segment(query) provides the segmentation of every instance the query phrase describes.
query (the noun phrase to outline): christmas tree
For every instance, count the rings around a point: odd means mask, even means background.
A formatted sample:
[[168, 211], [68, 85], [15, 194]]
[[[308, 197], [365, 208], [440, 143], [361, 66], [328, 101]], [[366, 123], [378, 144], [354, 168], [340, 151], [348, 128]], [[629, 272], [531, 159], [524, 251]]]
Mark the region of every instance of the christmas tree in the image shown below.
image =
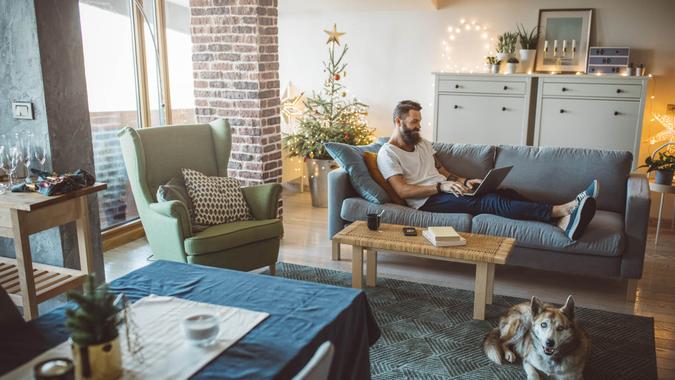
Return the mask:
[[345, 44], [340, 51], [336, 52], [336, 47], [340, 45], [339, 38], [346, 33], [337, 32], [335, 24], [332, 31], [324, 30], [329, 36], [328, 43], [328, 62], [323, 62], [325, 71], [328, 75], [321, 92], [315, 93], [305, 101], [305, 110], [295, 133], [285, 135], [283, 141], [289, 152], [289, 156], [298, 156], [315, 159], [331, 159], [322, 144], [326, 142], [336, 142], [354, 145], [364, 145], [372, 142], [374, 129], [368, 128], [366, 119], [368, 106], [360, 102], [356, 98], [349, 100], [347, 96], [347, 90], [341, 81], [347, 74], [346, 69], [347, 65], [344, 61], [348, 48]]

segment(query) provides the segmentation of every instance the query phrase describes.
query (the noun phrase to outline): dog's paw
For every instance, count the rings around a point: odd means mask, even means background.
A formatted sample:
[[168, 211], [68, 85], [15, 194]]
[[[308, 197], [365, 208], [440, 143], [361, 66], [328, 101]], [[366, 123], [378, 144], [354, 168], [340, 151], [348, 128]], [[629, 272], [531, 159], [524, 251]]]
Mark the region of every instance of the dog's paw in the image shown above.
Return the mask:
[[509, 350], [510, 351], [505, 351], [504, 356], [506, 360], [510, 363], [514, 363], [516, 360], [516, 356], [513, 352]]

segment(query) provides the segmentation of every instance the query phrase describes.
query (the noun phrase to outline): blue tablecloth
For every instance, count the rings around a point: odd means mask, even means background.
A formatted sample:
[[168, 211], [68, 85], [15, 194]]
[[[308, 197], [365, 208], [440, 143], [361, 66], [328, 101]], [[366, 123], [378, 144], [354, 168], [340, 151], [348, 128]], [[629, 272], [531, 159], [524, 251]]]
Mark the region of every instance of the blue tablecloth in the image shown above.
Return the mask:
[[[270, 313], [269, 317], [238, 342], [197, 373], [193, 378], [246, 379], [289, 379], [302, 369], [322, 342], [329, 340], [335, 345], [335, 355], [330, 374], [330, 379], [366, 379], [370, 377], [369, 348], [381, 335], [371, 312], [365, 295], [362, 291], [242, 272], [169, 262], [159, 261], [132, 272], [110, 283], [108, 288], [114, 292], [124, 292], [133, 301], [151, 294], [177, 297], [200, 302], [232, 306]], [[23, 351], [12, 350], [12, 355], [27, 355], [20, 363], [31, 359], [37, 350], [43, 350], [66, 340], [69, 334], [64, 327], [64, 309], [73, 305], [64, 305], [28, 323], [29, 331], [17, 332], [18, 337], [9, 337], [13, 342], [6, 341], [1, 345], [3, 351], [8, 349], [6, 342], [29, 348]]]

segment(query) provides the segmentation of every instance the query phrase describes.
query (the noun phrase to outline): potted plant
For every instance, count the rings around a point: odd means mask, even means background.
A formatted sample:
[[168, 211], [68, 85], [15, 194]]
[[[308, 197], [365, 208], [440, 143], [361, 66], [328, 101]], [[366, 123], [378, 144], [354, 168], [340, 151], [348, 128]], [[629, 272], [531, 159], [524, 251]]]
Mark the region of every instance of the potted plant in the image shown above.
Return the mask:
[[671, 186], [673, 179], [673, 174], [675, 170], [675, 155], [668, 152], [658, 152], [658, 158], [654, 158], [653, 155], [646, 158], [644, 164], [639, 168], [648, 167], [647, 173], [654, 171], [656, 172], [655, 181], [656, 184]]
[[66, 327], [70, 332], [71, 347], [76, 371], [80, 378], [103, 380], [120, 378], [122, 372], [122, 363], [118, 330], [117, 326], [119, 322], [118, 315], [119, 309], [114, 305], [115, 295], [108, 292], [105, 285], [97, 289], [94, 284], [94, 276], [88, 276], [85, 282], [83, 294], [70, 292], [69, 297], [79, 307], [66, 310]]
[[514, 57], [512, 57], [508, 59], [505, 73], [508, 74], [515, 74], [517, 71], [517, 69], [519, 61]]
[[487, 56], [486, 59], [486, 64], [489, 68], [489, 72], [493, 74], [497, 74], [499, 71], [499, 61], [498, 61], [496, 56]]
[[329, 40], [329, 61], [323, 63], [328, 76], [320, 93], [315, 93], [304, 102], [305, 110], [296, 130], [290, 134], [285, 134], [282, 141], [290, 157], [298, 156], [305, 158], [313, 207], [327, 207], [327, 176], [330, 171], [338, 167], [326, 151], [323, 144], [327, 142], [335, 142], [353, 145], [365, 145], [372, 142], [374, 135], [374, 130], [368, 127], [366, 119], [368, 106], [354, 99], [348, 101], [346, 90], [342, 84], [341, 79], [346, 75], [344, 57], [348, 49], [347, 44], [343, 47], [341, 52], [336, 55], [335, 48], [337, 41], [337, 36], [335, 40]]
[[517, 33], [506, 32], [499, 36], [498, 36], [496, 49], [497, 55], [497, 60], [501, 62], [505, 62], [514, 55], [517, 38]]
[[528, 33], [523, 24], [518, 24], [516, 33], [521, 47], [519, 54], [523, 69], [524, 72], [531, 72], [534, 66], [535, 60], [536, 49], [539, 36], [539, 28], [535, 27], [530, 31]]

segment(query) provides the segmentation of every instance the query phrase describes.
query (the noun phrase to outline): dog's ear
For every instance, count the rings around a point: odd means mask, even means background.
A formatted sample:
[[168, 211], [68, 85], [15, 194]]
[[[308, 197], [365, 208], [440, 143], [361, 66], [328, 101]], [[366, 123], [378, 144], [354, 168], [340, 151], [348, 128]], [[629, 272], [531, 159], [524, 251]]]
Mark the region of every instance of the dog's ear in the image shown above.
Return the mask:
[[544, 306], [541, 300], [535, 296], [534, 295], [531, 299], [531, 307], [532, 315], [535, 316], [542, 312], [544, 310]]
[[564, 306], [560, 309], [563, 314], [571, 321], [574, 320], [575, 315], [574, 314], [574, 300], [572, 296], [573, 295], [569, 295]]

